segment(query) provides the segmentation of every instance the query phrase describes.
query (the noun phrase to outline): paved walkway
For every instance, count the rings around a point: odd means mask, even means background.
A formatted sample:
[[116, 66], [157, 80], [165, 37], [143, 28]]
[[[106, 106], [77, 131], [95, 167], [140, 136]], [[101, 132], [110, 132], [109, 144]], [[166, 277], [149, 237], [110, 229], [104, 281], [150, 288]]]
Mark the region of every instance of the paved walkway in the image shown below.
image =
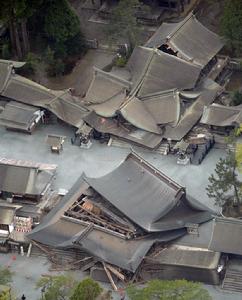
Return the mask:
[[[7, 131], [2, 127], [0, 127], [0, 158], [30, 160], [40, 163], [58, 164], [56, 179], [53, 186], [57, 189], [60, 188], [70, 189], [78, 177], [85, 171], [88, 176], [99, 177], [111, 171], [119, 165], [125, 158], [129, 150], [119, 148], [111, 147], [95, 142], [90, 149], [81, 149], [77, 146], [71, 145], [70, 139], [74, 133], [74, 129], [64, 125], [56, 124], [58, 125], [47, 125], [39, 127], [32, 135], [29, 135]], [[187, 192], [209, 206], [213, 206], [213, 203], [208, 198], [205, 190], [209, 175], [213, 172], [215, 165], [219, 158], [225, 154], [222, 150], [212, 150], [208, 155], [200, 166], [189, 165], [185, 166], [177, 165], [175, 157], [171, 155], [165, 156], [160, 155], [147, 151], [141, 151], [139, 148], [138, 153], [160, 170], [164, 172], [184, 186], [186, 186]], [[28, 258], [17, 255], [14, 261], [11, 255], [0, 254], [0, 266], [11, 265], [11, 269], [15, 272], [13, 285], [15, 288], [18, 296], [25, 292], [27, 299], [35, 300], [39, 299], [40, 293], [34, 287], [40, 275], [48, 272], [48, 262], [43, 258]], [[48, 146], [44, 141], [48, 133], [64, 135], [67, 136], [64, 146], [64, 150], [60, 155], [51, 153]], [[232, 293], [225, 293], [213, 287], [209, 286], [207, 287], [214, 300], [238, 300], [242, 298], [240, 294]], [[83, 274], [76, 272], [79, 279], [83, 278]], [[118, 300], [120, 296], [114, 295], [116, 300]]]
[[[62, 188], [69, 189], [84, 171], [89, 176], [97, 177], [101, 176], [109, 172], [119, 165], [126, 156], [129, 150], [115, 147], [108, 147], [95, 141], [90, 149], [82, 149], [77, 146], [71, 144], [71, 138], [74, 133], [74, 129], [68, 126], [56, 124], [58, 125], [45, 125], [40, 127], [31, 135], [6, 131], [3, 127], [0, 127], [0, 135], [1, 139], [0, 148], [0, 158], [30, 160], [38, 163], [57, 164], [57, 174], [55, 182], [55, 188]], [[215, 165], [219, 158], [225, 154], [223, 150], [218, 150], [212, 149], [200, 166], [190, 165], [185, 166], [176, 164], [176, 158], [172, 155], [164, 156], [147, 151], [139, 150], [138, 153], [160, 170], [165, 173], [187, 189], [187, 193], [209, 206], [212, 208], [213, 204], [206, 194], [206, 187], [208, 183], [208, 177], [214, 171]], [[46, 136], [51, 133], [54, 134], [65, 135], [67, 138], [64, 144], [64, 150], [60, 155], [51, 153], [49, 147], [45, 142]]]

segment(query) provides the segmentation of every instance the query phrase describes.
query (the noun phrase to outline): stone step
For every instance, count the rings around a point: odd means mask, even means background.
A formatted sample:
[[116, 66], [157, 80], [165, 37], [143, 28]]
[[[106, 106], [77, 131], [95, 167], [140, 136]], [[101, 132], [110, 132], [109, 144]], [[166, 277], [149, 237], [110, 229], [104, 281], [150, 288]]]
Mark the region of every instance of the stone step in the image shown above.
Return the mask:
[[242, 273], [241, 271], [233, 270], [227, 270], [222, 286], [223, 289], [226, 290], [236, 292], [238, 292], [242, 293]]
[[[112, 138], [111, 137], [108, 143], [108, 146], [112, 146], [117, 147], [128, 149], [132, 149], [132, 145], [124, 141], [119, 140]], [[167, 144], [161, 144], [157, 149], [153, 150], [151, 150], [152, 152], [164, 155], [167, 155], [169, 152], [169, 145]], [[142, 150], [144, 150], [143, 148]]]
[[242, 274], [226, 274], [226, 279], [229, 279], [227, 280], [232, 279], [237, 279], [242, 280]]
[[241, 293], [242, 292], [242, 288], [237, 287], [233, 286], [232, 287], [228, 286], [224, 287], [223, 286], [223, 290], [234, 292], [240, 292]]
[[232, 270], [227, 270], [226, 275], [226, 277], [234, 276], [238, 276], [242, 277], [242, 271]]

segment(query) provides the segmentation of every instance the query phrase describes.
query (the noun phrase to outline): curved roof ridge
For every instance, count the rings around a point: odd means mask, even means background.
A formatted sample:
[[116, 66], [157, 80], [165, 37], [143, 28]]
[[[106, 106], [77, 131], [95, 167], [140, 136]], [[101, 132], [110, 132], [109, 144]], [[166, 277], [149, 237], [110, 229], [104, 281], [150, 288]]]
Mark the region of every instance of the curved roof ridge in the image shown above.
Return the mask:
[[[170, 33], [167, 37], [168, 40], [174, 36], [177, 32], [178, 31], [193, 17], [195, 19], [196, 19], [195, 14], [194, 16], [193, 12], [191, 12], [181, 21], [176, 23], [177, 25], [177, 27], [173, 29], [173, 33], [172, 31], [171, 34]], [[167, 22], [165, 22], [165, 24], [170, 24]]]
[[94, 73], [96, 74], [98, 73], [107, 78], [111, 81], [113, 81], [118, 84], [127, 88], [131, 88], [130, 87], [132, 84], [132, 82], [128, 81], [123, 78], [120, 77], [115, 74], [114, 74], [111, 72], [106, 72], [94, 66], [93, 69], [94, 69]]
[[141, 97], [137, 97], [141, 100], [145, 100], [144, 101], [148, 98], [153, 97], [164, 96], [172, 93], [176, 91], [180, 91], [179, 90], [178, 88], [174, 88], [172, 89], [164, 90], [157, 92], [151, 93]]
[[151, 112], [145, 107], [144, 102], [140, 100], [136, 97], [132, 97], [125, 102], [121, 106], [119, 110], [123, 117], [128, 121], [135, 126], [144, 130], [158, 134], [162, 133], [161, 132]]

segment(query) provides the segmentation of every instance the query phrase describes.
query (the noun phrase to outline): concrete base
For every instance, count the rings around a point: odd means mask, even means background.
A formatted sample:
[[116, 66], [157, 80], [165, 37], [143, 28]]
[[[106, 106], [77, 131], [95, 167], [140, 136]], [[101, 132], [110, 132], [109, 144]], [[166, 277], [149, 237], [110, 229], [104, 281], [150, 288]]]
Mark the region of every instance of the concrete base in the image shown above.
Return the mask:
[[92, 143], [89, 139], [88, 143], [84, 144], [85, 143], [81, 143], [80, 148], [85, 149], [89, 149], [92, 145]]

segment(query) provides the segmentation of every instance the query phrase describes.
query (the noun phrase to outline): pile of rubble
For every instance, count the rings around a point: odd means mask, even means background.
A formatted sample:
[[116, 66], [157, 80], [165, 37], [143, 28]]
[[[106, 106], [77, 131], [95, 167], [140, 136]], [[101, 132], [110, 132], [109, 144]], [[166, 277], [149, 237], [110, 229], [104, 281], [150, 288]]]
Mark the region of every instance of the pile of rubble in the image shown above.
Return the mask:
[[[137, 154], [131, 152], [120, 166], [110, 173], [100, 178], [89, 178], [83, 174], [77, 181], [69, 192], [50, 212], [42, 221], [27, 237], [37, 245], [46, 245], [54, 249], [67, 249], [74, 248], [89, 253], [78, 259], [74, 259], [73, 263], [68, 262], [68, 268], [75, 268], [79, 267], [83, 270], [91, 269], [92, 274], [100, 274], [100, 267], [112, 283], [110, 271], [115, 275], [130, 280], [138, 275], [140, 266], [145, 256], [149, 253], [158, 250], [157, 245], [161, 250], [172, 241], [183, 236], [197, 228], [199, 224], [212, 220], [212, 213], [209, 209], [187, 195], [185, 189], [161, 172], [156, 169]], [[45, 250], [52, 262], [56, 263], [55, 251]]]

